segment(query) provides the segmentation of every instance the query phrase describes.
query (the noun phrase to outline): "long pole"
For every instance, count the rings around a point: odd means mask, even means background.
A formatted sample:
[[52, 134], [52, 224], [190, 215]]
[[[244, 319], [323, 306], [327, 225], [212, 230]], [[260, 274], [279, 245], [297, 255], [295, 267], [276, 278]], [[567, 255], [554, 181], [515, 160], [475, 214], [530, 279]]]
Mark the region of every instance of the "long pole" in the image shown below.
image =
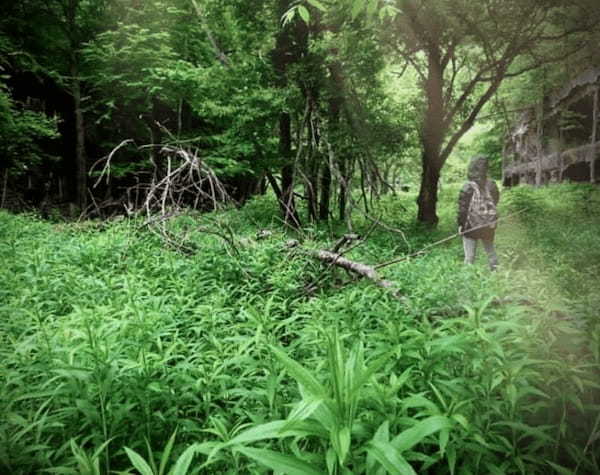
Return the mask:
[[[468, 232], [491, 226], [490, 224], [487, 224], [474, 227], [464, 231], [458, 232], [447, 237], [441, 240], [435, 242], [426, 246], [420, 250], [415, 252], [387, 262], [376, 265], [372, 268], [378, 269], [407, 260], [413, 257], [421, 256], [430, 250], [434, 247], [449, 241], [459, 236], [462, 236], [466, 232]], [[500, 221], [516, 216], [527, 210], [523, 209], [521, 210], [506, 216], [498, 219], [491, 224], [496, 224]]]

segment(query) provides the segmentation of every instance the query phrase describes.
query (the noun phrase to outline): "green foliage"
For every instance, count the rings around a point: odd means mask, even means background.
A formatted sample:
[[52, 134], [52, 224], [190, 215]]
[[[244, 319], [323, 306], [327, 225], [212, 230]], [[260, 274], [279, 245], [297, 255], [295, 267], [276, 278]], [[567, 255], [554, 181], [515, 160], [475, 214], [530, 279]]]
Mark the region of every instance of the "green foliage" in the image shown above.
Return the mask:
[[486, 155], [489, 159], [489, 175], [495, 180], [501, 180], [502, 176], [502, 150], [504, 138], [505, 125], [496, 123], [492, 121], [488, 121], [474, 127], [471, 132], [461, 142], [455, 150], [453, 159], [449, 161], [444, 177], [445, 180], [455, 182], [462, 182], [465, 178], [466, 168], [471, 158], [477, 155]]
[[166, 469], [174, 444], [176, 436], [176, 430], [168, 441], [162, 453], [159, 466], [157, 467], [152, 453], [152, 449], [148, 444], [149, 463], [136, 452], [126, 447], [124, 448], [130, 461], [139, 472], [143, 475], [183, 475], [187, 474], [197, 449], [196, 445], [192, 445], [185, 449], [179, 457], [173, 464], [172, 468], [166, 473]]
[[[290, 473], [546, 473], [549, 467], [593, 473], [597, 470], [599, 330], [595, 313], [598, 238], [597, 189], [565, 186], [544, 189], [520, 188], [503, 192], [502, 216], [534, 200], [537, 208], [502, 222], [497, 235], [502, 269], [491, 275], [483, 266], [463, 267], [458, 242], [434, 248], [429, 253], [381, 271], [398, 286], [399, 300], [366, 281], [347, 283], [345, 277], [285, 248], [283, 233], [255, 241], [256, 226], [267, 227], [278, 206], [272, 197], [260, 197], [242, 210], [195, 217], [183, 216], [170, 223], [173, 233], [187, 232], [199, 251], [189, 258], [165, 249], [155, 235], [142, 230], [137, 222], [52, 224], [29, 217], [0, 214], [0, 278], [4, 284], [0, 290], [0, 464], [6, 473], [105, 473], [120, 471], [147, 473], [243, 473], [268, 469]], [[417, 230], [410, 212], [397, 211], [415, 197], [387, 198], [379, 213], [407, 235], [376, 230], [347, 256], [360, 262], [375, 263], [413, 251], [454, 230], [456, 186], [443, 189], [439, 237]], [[232, 229], [237, 250], [200, 228], [217, 225]], [[327, 247], [327, 232], [317, 230], [306, 236], [305, 246]], [[318, 290], [308, 297], [303, 289], [316, 281]], [[356, 223], [358, 232], [367, 231], [372, 222]]]
[[[221, 11], [220, 6], [208, 4], [210, 21], [223, 22], [220, 33], [235, 51], [229, 58], [227, 67], [215, 60], [216, 52], [207, 40], [202, 25], [207, 18], [191, 16], [197, 23], [190, 23], [190, 13], [183, 8], [170, 7], [160, 14], [160, 1], [147, 6], [148, 11], [137, 15], [137, 22], [118, 22], [115, 28], [100, 34], [83, 49], [88, 81], [94, 88], [97, 97], [95, 106], [96, 122], [104, 128], [110, 122], [113, 126], [105, 146], [114, 147], [126, 137], [142, 143], [184, 142], [187, 147], [197, 147], [208, 165], [223, 177], [250, 174], [272, 163], [276, 157], [276, 137], [272, 134], [285, 97], [272, 86], [270, 64], [266, 62], [262, 51], [268, 43], [269, 30], [256, 32], [261, 20], [246, 24], [234, 17], [236, 6]], [[131, 167], [131, 162], [140, 160], [129, 152], [113, 163], [117, 170], [134, 171], [140, 167]], [[248, 41], [255, 34], [256, 40]]]
[[[168, 32], [155, 32], [135, 24], [118, 24], [116, 30], [99, 34], [84, 50], [84, 57], [95, 70], [95, 74], [90, 77], [92, 84], [122, 101], [125, 107], [138, 106], [131, 112], [138, 113], [149, 106], [149, 100], [154, 94], [159, 95], [164, 89], [162, 83], [158, 81], [155, 72], [157, 68], [175, 69], [176, 54], [169, 44], [170, 36]], [[109, 111], [100, 119], [111, 119], [109, 113], [115, 106], [114, 101], [105, 103]]]
[[13, 174], [23, 173], [29, 168], [39, 164], [43, 161], [56, 158], [45, 152], [42, 143], [58, 137], [56, 118], [50, 118], [43, 113], [25, 109], [14, 102], [11, 98], [7, 89], [4, 84], [0, 81], [0, 149], [5, 161], [4, 165], [8, 167]]

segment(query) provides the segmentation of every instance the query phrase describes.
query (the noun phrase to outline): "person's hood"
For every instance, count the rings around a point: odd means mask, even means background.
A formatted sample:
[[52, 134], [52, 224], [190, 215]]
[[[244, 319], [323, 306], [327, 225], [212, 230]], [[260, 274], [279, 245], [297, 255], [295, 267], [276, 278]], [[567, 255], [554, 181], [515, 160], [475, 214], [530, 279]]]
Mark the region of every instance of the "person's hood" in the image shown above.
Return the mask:
[[472, 158], [469, 164], [468, 171], [468, 178], [470, 181], [483, 182], [486, 180], [488, 171], [488, 161], [487, 157], [483, 156], [477, 156]]

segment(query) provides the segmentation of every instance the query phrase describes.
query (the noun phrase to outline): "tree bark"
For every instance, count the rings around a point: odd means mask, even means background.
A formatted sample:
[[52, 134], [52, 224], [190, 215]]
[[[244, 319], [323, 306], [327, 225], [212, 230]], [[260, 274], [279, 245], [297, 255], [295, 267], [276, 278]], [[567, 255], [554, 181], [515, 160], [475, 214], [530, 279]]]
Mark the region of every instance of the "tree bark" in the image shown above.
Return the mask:
[[342, 156], [343, 157], [339, 157], [338, 164], [339, 169], [340, 173], [340, 178], [338, 206], [339, 221], [343, 221], [346, 219], [347, 207], [348, 184], [347, 175], [347, 162], [346, 158]]
[[85, 129], [83, 112], [81, 102], [81, 87], [78, 75], [79, 74], [76, 62], [74, 60], [71, 66], [72, 83], [71, 90], [73, 98], [76, 140], [75, 147], [76, 181], [76, 201], [77, 205], [81, 210], [85, 209], [87, 202], [87, 158], [85, 152]]
[[[330, 162], [327, 167], [328, 178], [331, 182], [331, 166], [337, 166], [339, 173], [338, 214], [340, 222], [346, 220], [347, 206], [348, 182], [347, 172], [348, 168], [347, 163], [347, 159], [339, 152], [341, 141], [342, 143], [340, 120], [342, 110], [344, 103], [345, 79], [342, 72], [342, 67], [340, 62], [337, 58], [339, 52], [335, 48], [330, 51], [330, 55], [334, 58], [328, 66], [330, 75], [328, 107], [329, 123], [329, 146], [333, 148], [337, 148], [337, 153], [333, 154], [330, 153]], [[335, 163], [331, 160], [331, 155], [334, 155]], [[335, 27], [333, 31], [338, 31]]]
[[332, 172], [331, 168], [336, 166], [333, 160], [336, 160], [340, 175], [339, 206], [339, 217], [342, 222], [345, 218], [346, 210], [346, 186], [345, 165], [339, 153], [333, 153], [332, 147], [337, 146], [338, 150], [341, 142], [340, 131], [340, 118], [344, 100], [343, 89], [343, 79], [340, 61], [337, 59], [338, 49], [333, 49], [329, 52], [334, 59], [328, 66], [330, 74], [329, 95], [328, 102], [329, 128], [328, 159], [323, 170], [322, 185], [321, 208], [320, 215], [322, 220], [328, 219], [329, 213], [331, 190]]
[[441, 167], [437, 165], [436, 161], [426, 157], [425, 152], [422, 161], [422, 165], [421, 188], [417, 199], [418, 209], [418, 213], [417, 217], [418, 221], [432, 227], [436, 226], [439, 220], [437, 216], [436, 211], [438, 196], [438, 189]]
[[331, 189], [331, 179], [332, 179], [330, 166], [329, 165], [329, 161], [325, 161], [322, 171], [321, 180], [321, 185], [320, 192], [321, 192], [319, 208], [319, 219], [323, 221], [328, 220], [330, 211], [329, 209]]
[[593, 119], [591, 139], [592, 146], [591, 147], [590, 170], [590, 182], [595, 184], [595, 174], [596, 176], [595, 163], [597, 154], [596, 153], [596, 139], [597, 133], [598, 111], [598, 107], [599, 91], [597, 88], [594, 92], [593, 101]]
[[325, 250], [318, 250], [308, 249], [300, 247], [297, 241], [291, 240], [286, 243], [286, 247], [291, 248], [297, 248], [303, 253], [330, 265], [340, 267], [348, 271], [371, 280], [378, 286], [387, 289], [393, 289], [396, 285], [392, 282], [381, 278], [374, 268], [365, 264], [348, 259], [344, 257], [339, 253]]
[[288, 112], [284, 112], [280, 114], [279, 123], [279, 149], [280, 155], [284, 160], [284, 165], [281, 170], [281, 193], [280, 206], [285, 223], [290, 225], [295, 228], [300, 228], [300, 220], [296, 209], [294, 197], [294, 165], [292, 161], [291, 140], [291, 118]]
[[309, 90], [307, 99], [309, 106], [309, 113], [307, 123], [307, 141], [305, 167], [305, 194], [307, 198], [307, 205], [308, 217], [311, 222], [316, 222], [319, 216], [318, 212], [319, 204], [319, 184], [318, 141], [317, 132], [315, 126], [314, 108], [315, 106], [313, 92]]
[[446, 130], [444, 124], [443, 77], [443, 68], [441, 62], [440, 53], [438, 47], [432, 47], [428, 52], [428, 72], [425, 84], [425, 90], [427, 98], [427, 108], [423, 122], [421, 134], [421, 140], [423, 149], [422, 158], [422, 170], [420, 191], [417, 199], [418, 209], [417, 220], [429, 226], [435, 227], [439, 221], [436, 213], [437, 205], [437, 196], [440, 173], [444, 161], [441, 156], [441, 150]]
[[8, 175], [8, 166], [4, 171], [3, 183], [2, 190], [2, 194], [0, 200], [0, 208], [4, 208], [6, 196], [7, 189]]

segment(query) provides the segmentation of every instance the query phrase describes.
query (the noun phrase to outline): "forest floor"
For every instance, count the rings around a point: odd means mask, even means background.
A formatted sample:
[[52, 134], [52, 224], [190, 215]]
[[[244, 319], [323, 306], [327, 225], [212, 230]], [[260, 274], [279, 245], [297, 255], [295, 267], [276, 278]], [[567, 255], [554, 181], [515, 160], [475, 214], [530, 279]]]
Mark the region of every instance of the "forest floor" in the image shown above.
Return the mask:
[[[284, 245], [292, 236], [309, 249], [327, 249], [346, 231], [341, 223], [308, 227], [298, 235], [283, 231], [272, 196], [255, 198], [242, 209], [174, 218], [167, 227], [177, 243], [185, 236], [187, 254], [165, 246], [165, 241], [133, 220], [73, 223], [41, 221], [31, 216], [0, 213], [0, 414], [0, 466], [5, 473], [104, 473], [134, 470], [144, 473], [218, 473], [262, 473], [266, 468], [287, 473], [500, 473], [599, 473], [600, 292], [600, 190], [586, 185], [560, 185], [539, 189], [520, 187], [502, 192], [497, 244], [501, 267], [490, 273], [482, 249], [475, 266], [464, 266], [459, 238], [431, 248], [425, 254], [381, 269], [382, 277], [395, 283], [397, 297], [366, 279], [359, 280]], [[395, 232], [357, 216], [353, 230], [364, 237], [345, 257], [373, 266], [416, 251], [455, 233], [457, 185], [441, 190], [438, 230], [426, 232], [414, 223], [414, 195], [385, 196], [369, 212]], [[261, 240], [256, 234], [262, 229], [271, 232]]]

